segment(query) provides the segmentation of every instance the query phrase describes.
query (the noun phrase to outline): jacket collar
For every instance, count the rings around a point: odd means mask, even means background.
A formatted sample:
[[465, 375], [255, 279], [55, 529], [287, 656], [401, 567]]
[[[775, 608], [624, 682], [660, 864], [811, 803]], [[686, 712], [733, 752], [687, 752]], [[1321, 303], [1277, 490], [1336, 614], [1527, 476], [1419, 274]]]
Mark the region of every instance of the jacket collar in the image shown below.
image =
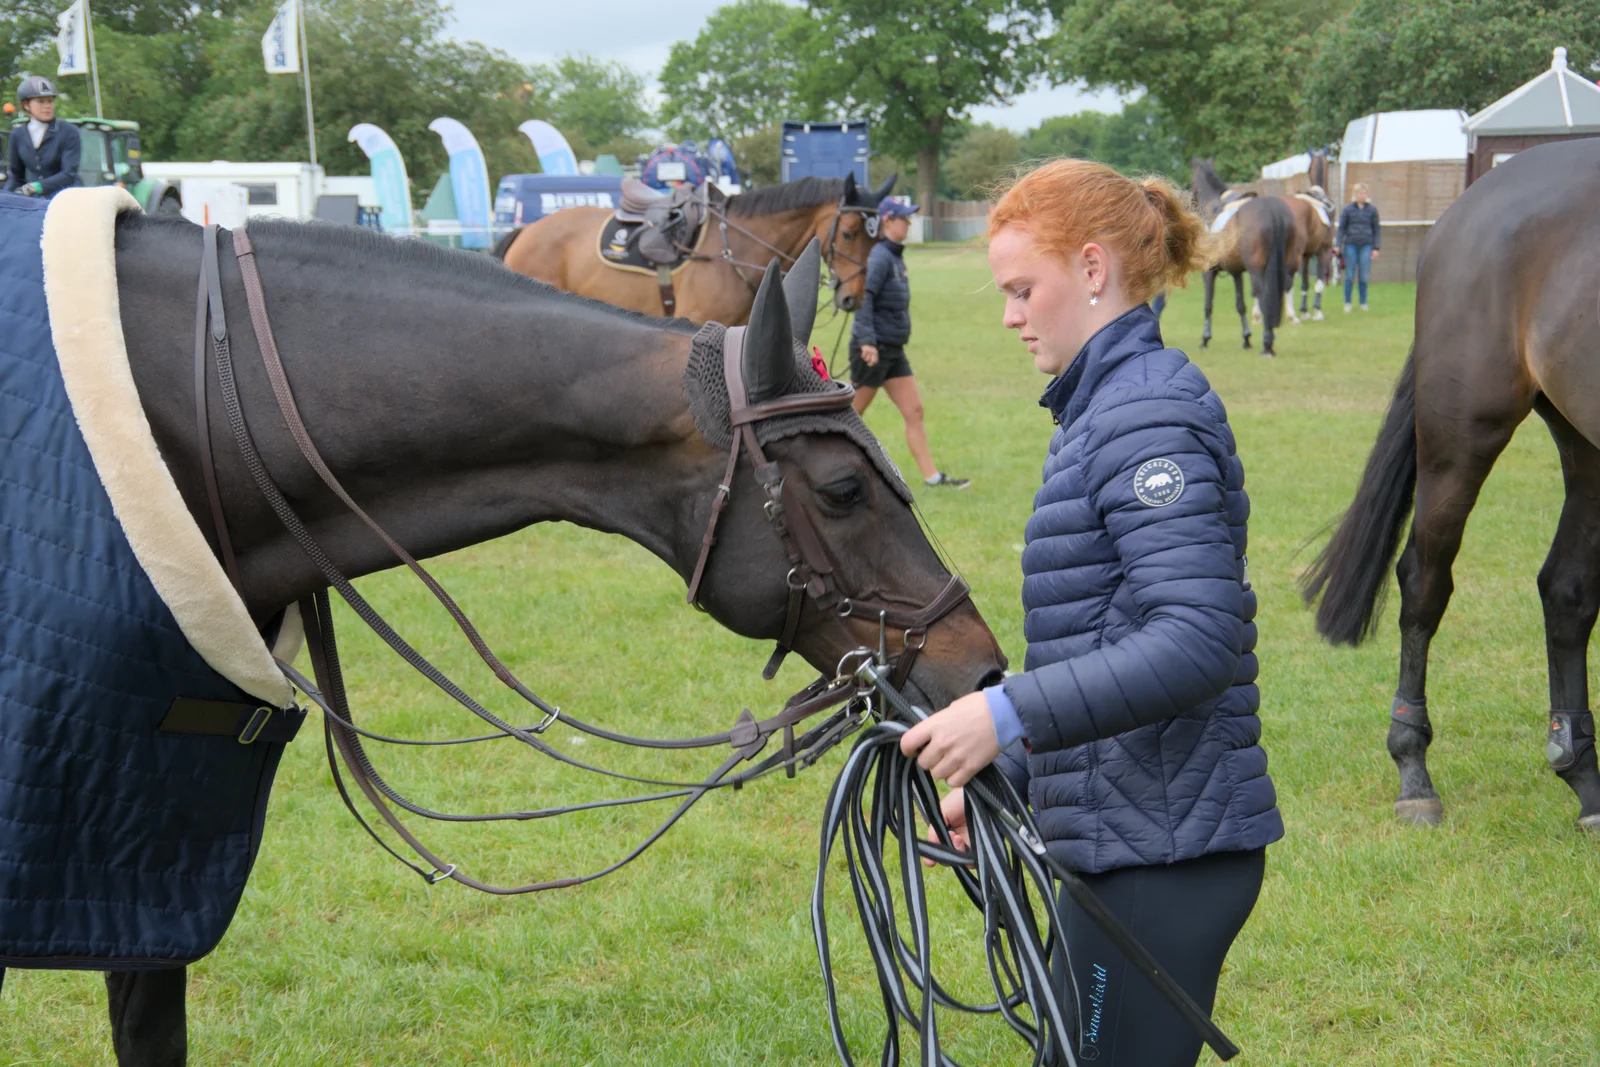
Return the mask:
[[904, 244], [884, 238], [879, 242], [890, 251], [893, 255], [900, 256], [903, 254]]
[[1101, 382], [1120, 365], [1131, 357], [1163, 347], [1157, 316], [1147, 304], [1140, 303], [1105, 325], [1092, 335], [1063, 374], [1052, 380], [1040, 400], [1040, 405], [1049, 409], [1056, 424], [1069, 424], [1082, 414]]

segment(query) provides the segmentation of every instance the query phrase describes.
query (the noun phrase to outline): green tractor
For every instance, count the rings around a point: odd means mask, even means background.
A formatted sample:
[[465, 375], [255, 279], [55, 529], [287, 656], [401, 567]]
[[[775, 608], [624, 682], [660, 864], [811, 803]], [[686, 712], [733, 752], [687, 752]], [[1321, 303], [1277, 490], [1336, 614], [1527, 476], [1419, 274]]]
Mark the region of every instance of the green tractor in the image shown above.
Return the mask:
[[[120, 184], [139, 202], [147, 214], [181, 215], [181, 198], [179, 189], [167, 181], [146, 177], [142, 170], [138, 123], [130, 121], [63, 117], [63, 121], [71, 122], [80, 129], [82, 151], [79, 172], [81, 184], [85, 186]], [[4, 158], [7, 147], [7, 133], [0, 130], [0, 158]], [[23, 125], [20, 121], [11, 133]]]

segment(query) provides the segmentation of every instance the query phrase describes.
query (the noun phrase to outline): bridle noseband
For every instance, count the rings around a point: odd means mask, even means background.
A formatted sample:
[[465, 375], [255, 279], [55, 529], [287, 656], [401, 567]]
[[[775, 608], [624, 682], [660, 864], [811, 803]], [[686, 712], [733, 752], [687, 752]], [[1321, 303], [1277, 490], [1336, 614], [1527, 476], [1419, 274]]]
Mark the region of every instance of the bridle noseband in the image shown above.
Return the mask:
[[788, 599], [784, 629], [762, 675], [770, 681], [795, 643], [805, 600], [809, 597], [818, 609], [845, 618], [862, 618], [879, 622], [880, 629], [899, 628], [904, 634], [903, 651], [894, 658], [893, 676], [896, 686], [903, 686], [932, 626], [969, 598], [970, 589], [961, 577], [953, 574], [939, 594], [925, 606], [915, 609], [843, 594], [838, 587], [833, 566], [813, 523], [786, 483], [778, 464], [767, 459], [754, 428], [766, 419], [803, 413], [840, 412], [852, 405], [854, 387], [832, 380], [823, 392], [793, 394], [751, 404], [741, 371], [746, 327], [732, 327], [725, 332], [723, 355], [724, 376], [729, 396], [732, 439], [725, 475], [719, 483], [688, 589], [687, 602], [696, 605], [720, 516], [729, 498], [741, 451], [748, 453], [756, 479], [766, 496], [762, 511], [782, 542], [790, 567], [786, 577]]

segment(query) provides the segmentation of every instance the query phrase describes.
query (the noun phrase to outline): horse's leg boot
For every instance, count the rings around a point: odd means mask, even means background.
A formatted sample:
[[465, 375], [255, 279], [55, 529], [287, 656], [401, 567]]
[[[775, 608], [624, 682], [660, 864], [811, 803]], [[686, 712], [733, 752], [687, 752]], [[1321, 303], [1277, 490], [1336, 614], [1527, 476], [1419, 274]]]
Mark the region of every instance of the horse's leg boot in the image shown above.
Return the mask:
[[105, 974], [114, 1049], [119, 1067], [185, 1067], [187, 1057], [186, 1006], [186, 966], [140, 972], [109, 972]]

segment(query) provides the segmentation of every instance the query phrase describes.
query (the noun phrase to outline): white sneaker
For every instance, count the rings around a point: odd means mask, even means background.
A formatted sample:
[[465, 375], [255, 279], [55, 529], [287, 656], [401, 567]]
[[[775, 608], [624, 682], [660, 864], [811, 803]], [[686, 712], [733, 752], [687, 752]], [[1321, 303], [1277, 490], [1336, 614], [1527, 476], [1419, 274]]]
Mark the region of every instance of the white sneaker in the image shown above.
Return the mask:
[[1369, 310], [1368, 306], [1365, 302], [1360, 305], [1360, 311], [1366, 312]]
[[1344, 304], [1344, 312], [1349, 314], [1352, 310], [1352, 304], [1348, 302]]

